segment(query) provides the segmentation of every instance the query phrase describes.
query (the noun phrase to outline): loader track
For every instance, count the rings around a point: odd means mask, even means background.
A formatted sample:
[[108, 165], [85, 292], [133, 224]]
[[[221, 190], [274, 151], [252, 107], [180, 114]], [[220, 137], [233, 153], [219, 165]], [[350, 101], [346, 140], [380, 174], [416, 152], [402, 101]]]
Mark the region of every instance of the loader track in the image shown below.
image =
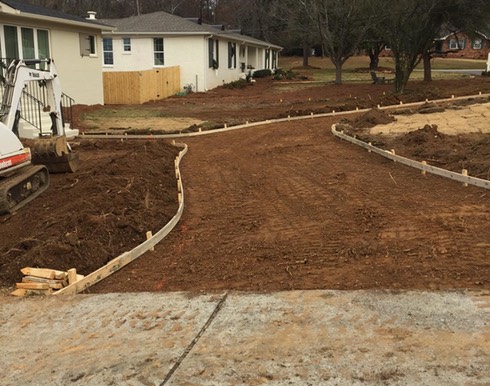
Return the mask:
[[6, 181], [0, 181], [0, 214], [14, 212], [28, 203], [38, 196], [48, 188], [49, 184], [49, 176], [47, 168], [41, 165], [31, 165], [19, 170], [19, 175]]

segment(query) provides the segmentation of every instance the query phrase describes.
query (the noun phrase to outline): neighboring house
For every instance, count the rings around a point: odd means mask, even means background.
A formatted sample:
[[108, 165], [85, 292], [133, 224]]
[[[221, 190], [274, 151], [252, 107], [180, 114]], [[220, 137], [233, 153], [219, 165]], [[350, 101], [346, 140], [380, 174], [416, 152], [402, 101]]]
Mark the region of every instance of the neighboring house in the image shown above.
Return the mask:
[[103, 31], [103, 51], [104, 59], [103, 72], [122, 72], [141, 71], [178, 66], [180, 70], [180, 90], [191, 86], [193, 91], [205, 91], [239, 79], [240, 74], [251, 69], [275, 69], [278, 65], [278, 54], [282, 47], [243, 35], [235, 31], [225, 31], [221, 27], [199, 24], [197, 20], [186, 19], [164, 12], [157, 12], [121, 19], [106, 19], [101, 22], [115, 26], [113, 31]]
[[440, 36], [435, 41], [435, 49], [436, 53], [442, 53], [445, 57], [454, 58], [481, 59], [486, 59], [490, 51], [490, 33], [477, 32], [471, 37], [463, 32], [460, 31], [456, 32], [442, 32]]
[[102, 59], [101, 32], [114, 29], [95, 20], [90, 20], [41, 7], [24, 4], [20, 1], [0, 0], [0, 57], [5, 61], [13, 59], [38, 59], [53, 58], [61, 81], [63, 92], [80, 104], [103, 104]]
[[[434, 40], [433, 52], [434, 56], [441, 56], [449, 58], [483, 59], [487, 58], [490, 51], [490, 31], [480, 32], [475, 32], [471, 36], [448, 26], [443, 26]], [[386, 46], [379, 56], [391, 56], [392, 54], [390, 48]]]

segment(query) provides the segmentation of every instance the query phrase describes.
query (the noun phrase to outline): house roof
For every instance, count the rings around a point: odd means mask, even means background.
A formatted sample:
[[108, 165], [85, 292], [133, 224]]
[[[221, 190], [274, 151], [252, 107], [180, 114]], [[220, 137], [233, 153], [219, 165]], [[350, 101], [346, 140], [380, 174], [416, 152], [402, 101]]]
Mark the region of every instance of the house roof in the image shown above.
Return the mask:
[[48, 19], [52, 19], [69, 24], [83, 24], [84, 26], [102, 29], [110, 29], [113, 28], [97, 20], [90, 20], [74, 15], [67, 14], [60, 11], [33, 5], [21, 3], [20, 1], [8, 0], [0, 0], [0, 5], [4, 4], [20, 12], [20, 15], [31, 17]]
[[278, 49], [282, 49], [282, 47], [257, 39], [237, 33], [237, 31], [229, 31], [223, 30], [221, 25], [217, 26], [205, 24], [199, 24], [199, 19], [187, 19], [161, 11], [157, 12], [119, 19], [101, 19], [102, 23], [113, 25], [116, 29], [112, 31], [112, 34], [122, 35], [127, 34], [166, 34], [199, 35], [207, 35], [220, 36], [234, 41], [247, 43], [263, 47], [268, 47]]
[[[450, 37], [465, 32], [455, 27], [450, 24], [444, 24], [440, 29], [436, 38], [436, 40], [445, 40]], [[474, 33], [478, 34], [484, 38], [485, 39], [490, 40], [490, 26], [488, 26], [488, 27], [481, 30], [478, 30], [474, 32]]]
[[187, 19], [182, 18], [162, 11], [145, 14], [119, 19], [100, 19], [103, 23], [112, 25], [117, 29], [116, 33], [185, 33], [208, 34], [210, 33], [210, 29]]

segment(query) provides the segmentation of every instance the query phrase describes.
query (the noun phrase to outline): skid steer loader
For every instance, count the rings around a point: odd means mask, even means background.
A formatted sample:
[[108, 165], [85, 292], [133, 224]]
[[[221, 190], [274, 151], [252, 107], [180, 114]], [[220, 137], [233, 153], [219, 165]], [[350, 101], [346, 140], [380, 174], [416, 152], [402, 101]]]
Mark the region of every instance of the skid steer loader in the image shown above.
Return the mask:
[[[0, 108], [0, 214], [13, 212], [20, 208], [46, 190], [49, 184], [49, 172], [75, 172], [78, 167], [78, 155], [72, 150], [67, 141], [61, 113], [61, 90], [60, 83], [53, 60], [35, 60], [29, 61], [13, 60], [7, 69], [2, 84], [3, 91], [2, 102]], [[24, 139], [19, 137], [19, 122], [21, 115], [21, 100], [24, 89], [29, 82], [39, 82], [46, 90], [46, 102], [42, 111], [49, 112], [52, 125], [49, 131], [39, 133], [39, 137], [35, 139]], [[48, 69], [39, 69], [35, 66], [41, 64]]]

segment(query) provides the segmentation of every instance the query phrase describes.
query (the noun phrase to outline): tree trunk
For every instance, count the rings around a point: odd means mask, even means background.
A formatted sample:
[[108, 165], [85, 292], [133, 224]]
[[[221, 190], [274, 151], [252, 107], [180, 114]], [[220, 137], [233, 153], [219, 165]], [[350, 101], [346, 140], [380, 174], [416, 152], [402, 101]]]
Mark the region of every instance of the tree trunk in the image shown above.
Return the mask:
[[424, 76], [424, 82], [430, 82], [432, 81], [431, 72], [431, 57], [429, 52], [424, 52], [423, 57], [422, 55], [423, 60]]
[[309, 60], [310, 46], [309, 48], [308, 44], [304, 43], [303, 46], [303, 67], [305, 67], [305, 68], [309, 66]]
[[341, 84], [342, 82], [342, 64], [338, 63], [335, 63], [335, 68], [336, 72], [335, 81], [336, 84]]
[[370, 62], [369, 67], [370, 71], [375, 71], [378, 69], [379, 61], [379, 53], [376, 53], [375, 50], [370, 50], [372, 49], [368, 50], [368, 55], [370, 59]]
[[408, 82], [411, 72], [408, 67], [407, 62], [407, 58], [402, 58], [395, 54], [395, 78], [394, 83], [395, 89], [395, 93], [399, 94], [403, 94], [406, 86]]

